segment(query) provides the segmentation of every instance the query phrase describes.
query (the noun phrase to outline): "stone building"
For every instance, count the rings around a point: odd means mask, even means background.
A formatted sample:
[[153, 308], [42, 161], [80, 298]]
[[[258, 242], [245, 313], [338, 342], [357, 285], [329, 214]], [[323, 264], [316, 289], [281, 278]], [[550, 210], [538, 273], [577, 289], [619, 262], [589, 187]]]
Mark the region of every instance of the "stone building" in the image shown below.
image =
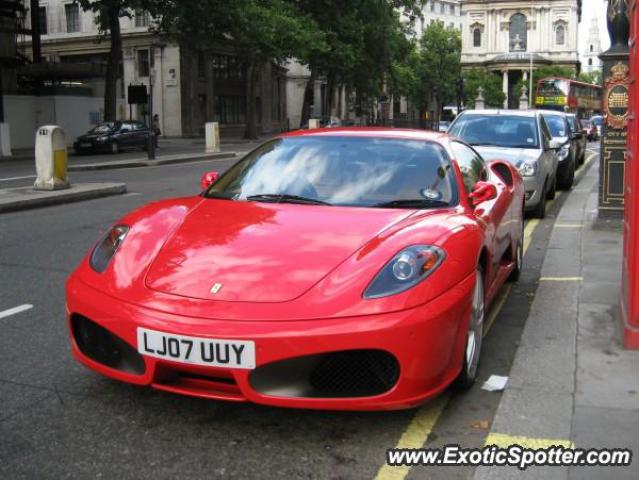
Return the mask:
[[581, 0], [545, 0], [539, 1], [517, 0], [463, 0], [464, 26], [462, 34], [462, 56], [461, 61], [463, 69], [480, 68], [489, 70], [502, 78], [503, 90], [507, 97], [505, 107], [518, 108], [520, 92], [515, 92], [515, 86], [522, 78], [527, 81], [531, 66], [531, 59], [533, 69], [546, 65], [557, 65], [579, 70], [578, 25], [581, 19]]
[[[133, 107], [130, 112], [126, 106], [127, 86], [133, 84], [148, 84], [154, 72], [153, 111], [159, 115], [162, 133], [167, 136], [198, 136], [203, 134], [204, 122], [219, 121], [222, 135], [241, 135], [245, 126], [246, 102], [245, 93], [246, 81], [242, 64], [231, 48], [220, 45], [205, 51], [193, 52], [165, 40], [149, 31], [152, 20], [146, 11], [132, 12], [131, 18], [124, 17], [120, 19], [123, 44], [123, 60], [121, 76], [118, 87], [118, 96], [122, 101], [117, 112], [120, 118], [132, 117], [147, 120], [145, 106]], [[78, 3], [66, 0], [42, 0], [39, 12], [43, 60], [49, 64], [69, 64], [65, 71], [73, 73], [73, 84], [76, 92], [83, 91], [85, 95], [102, 96], [104, 91], [103, 73], [110, 45], [108, 39], [101, 38], [94, 20], [94, 13], [82, 10]], [[269, 64], [260, 72], [255, 98], [259, 131], [266, 133], [286, 129], [286, 70], [278, 65]], [[30, 54], [30, 39], [25, 38], [22, 44], [25, 54]], [[88, 71], [94, 74], [82, 76], [80, 72]]]

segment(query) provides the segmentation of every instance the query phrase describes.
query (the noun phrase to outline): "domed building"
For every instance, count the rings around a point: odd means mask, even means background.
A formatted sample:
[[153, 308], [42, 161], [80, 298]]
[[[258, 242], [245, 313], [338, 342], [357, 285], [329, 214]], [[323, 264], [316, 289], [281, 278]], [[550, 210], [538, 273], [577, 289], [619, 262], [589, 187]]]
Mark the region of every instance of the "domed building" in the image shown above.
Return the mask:
[[578, 70], [580, 65], [578, 43], [578, 25], [581, 19], [582, 0], [545, 0], [540, 2], [505, 0], [464, 0], [462, 6], [465, 20], [462, 35], [462, 54], [461, 59], [462, 69], [480, 68], [489, 70], [500, 76], [502, 80], [503, 90], [506, 95], [505, 107], [517, 109], [521, 92], [515, 92], [515, 85], [522, 79], [527, 81], [531, 66], [531, 59], [533, 69], [548, 65], [557, 65]]

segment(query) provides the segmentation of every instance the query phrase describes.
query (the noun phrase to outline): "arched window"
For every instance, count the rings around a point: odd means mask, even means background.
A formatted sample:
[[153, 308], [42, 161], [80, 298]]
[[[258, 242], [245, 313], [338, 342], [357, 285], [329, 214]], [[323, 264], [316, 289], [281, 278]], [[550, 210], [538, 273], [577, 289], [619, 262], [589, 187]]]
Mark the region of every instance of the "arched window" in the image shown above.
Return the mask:
[[590, 48], [590, 52], [593, 52], [594, 50], [594, 46], [591, 44], [589, 48]]
[[593, 65], [593, 60], [594, 59], [590, 58], [588, 60], [588, 65], [591, 66]]
[[509, 25], [509, 37], [510, 51], [527, 51], [527, 20], [526, 16], [520, 13], [516, 13], [510, 18]]
[[481, 47], [481, 42], [482, 38], [481, 29], [477, 27], [473, 31], [473, 46], [476, 47]]
[[556, 28], [555, 32], [556, 38], [556, 44], [559, 45], [564, 45], [565, 43], [565, 29], [564, 25], [559, 24]]

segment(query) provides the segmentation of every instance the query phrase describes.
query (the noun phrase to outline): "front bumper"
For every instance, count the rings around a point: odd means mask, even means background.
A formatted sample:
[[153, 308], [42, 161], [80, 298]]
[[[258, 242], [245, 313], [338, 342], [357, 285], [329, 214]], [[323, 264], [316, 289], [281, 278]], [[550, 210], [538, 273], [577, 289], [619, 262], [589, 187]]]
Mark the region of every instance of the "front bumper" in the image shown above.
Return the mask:
[[525, 207], [526, 211], [532, 210], [536, 208], [541, 201], [546, 201], [542, 198], [544, 183], [544, 178], [540, 175], [533, 177], [524, 177], [525, 197]]
[[[229, 321], [189, 317], [142, 308], [110, 297], [88, 286], [72, 276], [67, 283], [67, 312], [74, 356], [92, 370], [117, 380], [196, 397], [234, 401], [245, 401], [281, 407], [345, 410], [371, 410], [411, 408], [442, 391], [454, 380], [461, 368], [474, 281], [473, 273], [442, 295], [428, 303], [413, 309], [392, 313], [336, 319], [287, 321]], [[111, 363], [79, 346], [76, 323], [79, 317], [88, 319], [125, 344], [123, 350], [137, 352], [137, 328], [141, 327], [173, 334], [232, 340], [253, 340], [256, 348], [256, 370], [212, 368], [180, 363], [137, 354], [141, 363], [134, 367]], [[361, 379], [377, 375], [381, 368], [389, 368], [396, 362], [397, 375], [382, 393], [343, 395], [317, 395], [312, 389], [299, 387], [307, 383], [317, 359], [329, 359], [337, 370], [333, 371], [323, 362], [322, 380], [330, 382], [333, 376], [345, 375], [342, 367], [352, 370], [352, 361], [360, 367], [371, 361], [371, 351], [383, 363], [356, 376], [361, 388]]]

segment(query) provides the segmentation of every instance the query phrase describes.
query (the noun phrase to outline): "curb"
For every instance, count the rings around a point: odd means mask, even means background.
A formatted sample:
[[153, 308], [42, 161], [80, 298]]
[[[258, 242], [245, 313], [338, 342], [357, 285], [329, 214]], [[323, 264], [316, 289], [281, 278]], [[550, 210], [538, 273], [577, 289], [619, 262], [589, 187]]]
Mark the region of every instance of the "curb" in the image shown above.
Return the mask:
[[[123, 194], [127, 192], [127, 185], [124, 183], [97, 183], [95, 184], [77, 184], [70, 189], [66, 190], [42, 191], [34, 191], [32, 187], [23, 187], [8, 189], [4, 192], [15, 192], [11, 199], [4, 199], [0, 198], [0, 213], [10, 212], [81, 201]], [[14, 198], [23, 194], [26, 198]]]
[[[587, 181], [588, 188], [574, 188], [569, 191], [556, 218], [548, 224], [552, 229], [542, 266], [537, 290], [509, 372], [508, 386], [502, 394], [485, 445], [501, 443], [502, 448], [515, 443], [532, 449], [559, 445], [573, 446], [574, 438], [572, 430], [577, 363], [577, 330], [581, 285], [581, 251], [583, 231], [569, 228], [554, 229], [557, 223], [571, 224], [585, 221], [588, 215], [585, 200], [592, 190], [590, 177]], [[520, 478], [522, 472], [517, 469], [492, 466], [479, 466], [471, 477], [475, 480], [510, 479]], [[567, 479], [569, 466], [555, 467], [537, 467], [526, 472], [526, 479]], [[575, 187], [581, 184], [592, 169], [598, 167], [592, 159], [575, 176]]]
[[156, 166], [172, 164], [211, 160], [222, 160], [236, 157], [238, 153], [232, 152], [227, 153], [205, 154], [201, 154], [193, 156], [174, 158], [158, 158], [154, 160], [142, 160], [138, 159], [118, 161], [93, 163], [74, 165], [69, 165], [66, 169], [70, 172], [118, 169]]

